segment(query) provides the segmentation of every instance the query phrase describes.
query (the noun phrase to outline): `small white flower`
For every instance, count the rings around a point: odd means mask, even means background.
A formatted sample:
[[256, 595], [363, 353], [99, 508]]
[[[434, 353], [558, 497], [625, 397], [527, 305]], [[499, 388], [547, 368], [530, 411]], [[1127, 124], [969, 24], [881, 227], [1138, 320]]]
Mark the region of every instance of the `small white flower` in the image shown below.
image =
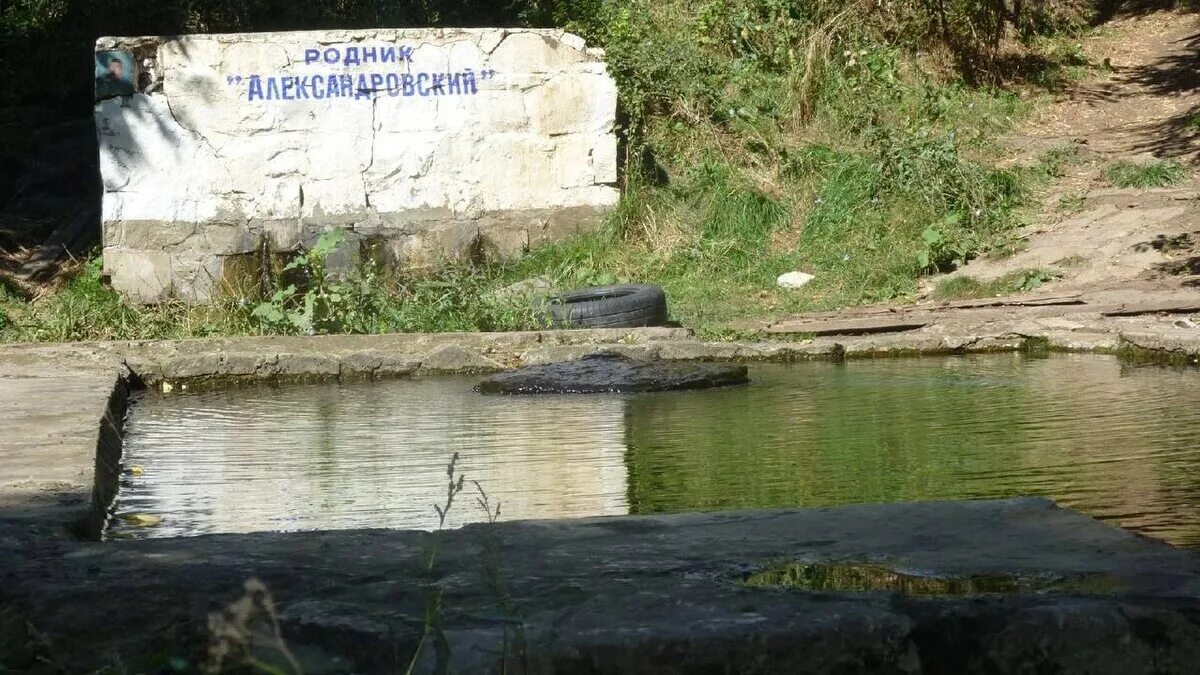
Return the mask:
[[844, 262], [848, 262], [851, 258], [852, 257], [848, 254], [844, 254], [846, 255], [843, 255], [842, 260]]

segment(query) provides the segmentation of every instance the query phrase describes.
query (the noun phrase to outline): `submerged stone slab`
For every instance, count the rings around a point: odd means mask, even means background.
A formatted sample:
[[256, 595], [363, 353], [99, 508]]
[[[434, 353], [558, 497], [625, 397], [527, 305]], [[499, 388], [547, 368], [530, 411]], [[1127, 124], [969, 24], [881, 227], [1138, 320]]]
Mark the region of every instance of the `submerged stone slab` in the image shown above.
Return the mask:
[[[132, 672], [154, 671], [166, 656], [202, 663], [208, 641], [207, 616], [239, 598], [247, 578], [259, 578], [274, 598], [283, 638], [308, 672], [392, 673], [405, 671], [422, 637], [429, 597], [439, 594], [449, 672], [594, 673], [992, 673], [1191, 674], [1200, 660], [1200, 564], [1196, 554], [1131, 534], [1038, 498], [519, 522], [472, 526], [438, 535], [433, 571], [427, 571], [433, 541], [427, 533], [390, 530], [224, 535], [93, 544], [28, 542], [19, 534], [0, 532], [13, 545], [0, 564], [0, 662], [19, 673], [49, 645], [58, 672], [90, 672], [119, 663]], [[838, 573], [835, 584], [764, 583], [764, 578], [789, 566]], [[414, 672], [437, 672], [438, 651], [427, 641]], [[1017, 579], [997, 586], [978, 579]]]
[[96, 47], [96, 120], [103, 187], [104, 259], [115, 288], [136, 301], [155, 302], [171, 297], [197, 302], [209, 299], [223, 285], [252, 280], [264, 243], [275, 253], [295, 250], [336, 225], [348, 229], [359, 248], [404, 267], [426, 267], [442, 258], [513, 257], [534, 246], [598, 227], [619, 196], [616, 184], [615, 87], [600, 50], [588, 48], [581, 38], [555, 29], [371, 29], [310, 32], [101, 38]]
[[628, 392], [647, 392], [698, 389], [745, 384], [749, 382], [747, 366], [634, 359], [622, 354], [607, 352], [587, 354], [579, 360], [529, 366], [501, 373], [483, 380], [476, 389], [485, 394], [615, 393]]

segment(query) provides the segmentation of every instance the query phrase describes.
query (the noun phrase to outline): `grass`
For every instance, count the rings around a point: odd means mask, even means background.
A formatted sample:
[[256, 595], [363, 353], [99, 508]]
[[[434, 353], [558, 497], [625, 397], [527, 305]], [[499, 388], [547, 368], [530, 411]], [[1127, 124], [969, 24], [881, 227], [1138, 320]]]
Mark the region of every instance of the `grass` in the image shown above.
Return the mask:
[[1085, 204], [1085, 197], [1081, 193], [1071, 193], [1063, 194], [1059, 199], [1059, 207], [1065, 214], [1073, 214], [1082, 211]]
[[934, 299], [947, 300], [982, 299], [1035, 290], [1049, 281], [1061, 278], [1062, 274], [1056, 270], [1033, 268], [1010, 273], [994, 280], [986, 281], [967, 276], [959, 276], [939, 282], [932, 295]]
[[1178, 184], [1184, 181], [1189, 174], [1188, 170], [1177, 161], [1169, 160], [1163, 160], [1148, 162], [1136, 162], [1124, 160], [1112, 163], [1106, 170], [1106, 177], [1109, 183], [1118, 188], [1149, 188], [1166, 187]]
[[[728, 335], [727, 322], [915, 297], [920, 276], [960, 266], [974, 257], [1009, 250], [1030, 187], [1058, 175], [1078, 157], [1074, 145], [1051, 149], [1033, 167], [997, 168], [999, 137], [1034, 105], [1000, 88], [971, 85], [953, 69], [958, 61], [945, 45], [919, 51], [872, 24], [859, 5], [814, 5], [801, 10], [776, 0], [717, 2], [625, 0], [551, 19], [604, 46], [621, 92], [630, 157], [621, 203], [602, 231], [531, 252], [523, 260], [475, 267], [452, 263], [427, 278], [392, 278], [370, 269], [357, 288], [316, 296], [342, 305], [322, 318], [302, 315], [304, 288], [270, 301], [274, 309], [260, 309], [263, 298], [232, 295], [203, 308], [171, 303], [154, 308], [128, 306], [103, 284], [95, 259], [80, 267], [78, 276], [32, 302], [10, 295], [0, 299], [0, 341], [156, 338], [283, 333], [499, 330], [537, 327], [528, 306], [494, 300], [495, 290], [529, 277], [547, 277], [561, 290], [611, 281], [656, 283], [666, 288], [673, 317], [709, 337]], [[1079, 50], [1039, 42], [1039, 59], [1078, 66]], [[778, 289], [774, 279], [793, 269], [815, 274], [814, 281], [797, 290]]]
[[1062, 268], [1073, 268], [1085, 265], [1088, 261], [1088, 259], [1079, 255], [1071, 255], [1058, 260], [1054, 262], [1054, 266]]
[[[540, 327], [530, 305], [519, 298], [506, 299], [492, 294], [505, 284], [497, 269], [475, 269], [462, 264], [447, 264], [435, 273], [417, 278], [374, 275], [370, 270], [340, 286], [328, 287], [345, 292], [339, 304], [320, 317], [326, 320], [305, 330], [296, 325], [274, 321], [255, 312], [263, 302], [259, 297], [229, 293], [208, 304], [194, 305], [174, 301], [155, 306], [141, 306], [125, 302], [103, 279], [98, 255], [68, 272], [66, 279], [33, 301], [0, 290], [0, 342], [54, 342], [92, 340], [179, 339], [201, 337], [341, 332], [362, 333], [475, 331], [505, 331]], [[297, 293], [290, 300], [302, 301], [305, 293]]]
[[1045, 178], [1059, 178], [1063, 177], [1068, 166], [1077, 164], [1081, 161], [1079, 145], [1074, 144], [1065, 144], [1052, 147], [1039, 155], [1038, 162], [1031, 168], [1034, 172], [1039, 173]]
[[1030, 56], [1042, 66], [1029, 74], [1031, 83], [1052, 90], [1059, 90], [1097, 70], [1106, 70], [1111, 67], [1106, 64], [1095, 64], [1090, 60], [1077, 36], [1069, 33], [1034, 36], [1030, 41], [1029, 48]]

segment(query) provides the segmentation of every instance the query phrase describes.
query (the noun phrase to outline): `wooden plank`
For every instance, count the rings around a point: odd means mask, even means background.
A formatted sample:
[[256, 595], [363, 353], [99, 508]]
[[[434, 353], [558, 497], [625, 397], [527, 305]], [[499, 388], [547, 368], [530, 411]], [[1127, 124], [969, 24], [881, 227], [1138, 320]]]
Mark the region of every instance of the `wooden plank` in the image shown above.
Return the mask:
[[1189, 300], [1180, 298], [1171, 300], [1148, 301], [1128, 303], [1102, 312], [1102, 316], [1134, 316], [1147, 314], [1170, 313], [1187, 313], [1200, 312], [1200, 295], [1195, 300]]
[[1087, 304], [1080, 293], [1038, 296], [1026, 296], [1004, 297], [957, 301], [949, 302], [933, 306], [933, 309], [965, 309], [1012, 306], [1017, 307], [1027, 307], [1066, 305], [1076, 305]]
[[906, 331], [918, 329], [927, 326], [931, 322], [905, 317], [881, 317], [838, 320], [790, 320], [777, 323], [766, 328], [764, 332], [776, 334], [800, 333], [818, 335], [858, 335]]

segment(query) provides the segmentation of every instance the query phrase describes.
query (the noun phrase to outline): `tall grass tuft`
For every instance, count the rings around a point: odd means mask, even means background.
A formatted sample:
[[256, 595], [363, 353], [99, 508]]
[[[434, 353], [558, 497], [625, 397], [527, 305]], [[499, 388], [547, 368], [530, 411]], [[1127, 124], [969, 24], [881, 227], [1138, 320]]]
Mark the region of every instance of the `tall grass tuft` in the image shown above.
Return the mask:
[[1108, 167], [1105, 175], [1111, 185], [1121, 188], [1149, 188], [1166, 187], [1182, 183], [1187, 177], [1189, 172], [1179, 162], [1171, 160], [1163, 160], [1141, 163], [1123, 160], [1115, 162]]

